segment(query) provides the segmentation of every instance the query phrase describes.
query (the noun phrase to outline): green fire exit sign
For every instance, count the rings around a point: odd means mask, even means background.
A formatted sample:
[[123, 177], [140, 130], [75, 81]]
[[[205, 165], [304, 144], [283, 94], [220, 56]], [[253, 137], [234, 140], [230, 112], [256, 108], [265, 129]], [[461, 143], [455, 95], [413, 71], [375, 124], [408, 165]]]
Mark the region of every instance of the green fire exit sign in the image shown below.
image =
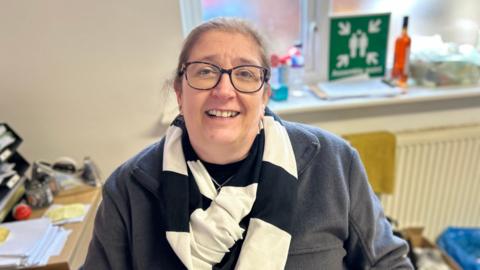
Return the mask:
[[372, 77], [376, 77], [383, 76], [385, 72], [385, 66], [390, 15], [390, 13], [384, 14], [343, 16], [339, 17], [332, 17], [330, 21], [330, 46], [328, 76], [329, 80], [334, 80], [346, 77], [367, 73]]

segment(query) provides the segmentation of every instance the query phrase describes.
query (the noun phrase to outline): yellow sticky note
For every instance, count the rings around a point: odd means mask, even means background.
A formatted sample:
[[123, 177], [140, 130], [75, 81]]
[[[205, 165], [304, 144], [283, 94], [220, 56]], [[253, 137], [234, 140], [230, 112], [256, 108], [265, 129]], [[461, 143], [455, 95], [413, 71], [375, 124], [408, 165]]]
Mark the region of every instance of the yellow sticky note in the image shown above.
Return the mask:
[[53, 221], [51, 222], [55, 222], [67, 219], [76, 218], [85, 215], [85, 208], [83, 204], [68, 204], [48, 211], [45, 215]]
[[8, 237], [10, 233], [10, 230], [8, 228], [4, 227], [0, 227], [0, 244], [3, 244], [6, 240]]

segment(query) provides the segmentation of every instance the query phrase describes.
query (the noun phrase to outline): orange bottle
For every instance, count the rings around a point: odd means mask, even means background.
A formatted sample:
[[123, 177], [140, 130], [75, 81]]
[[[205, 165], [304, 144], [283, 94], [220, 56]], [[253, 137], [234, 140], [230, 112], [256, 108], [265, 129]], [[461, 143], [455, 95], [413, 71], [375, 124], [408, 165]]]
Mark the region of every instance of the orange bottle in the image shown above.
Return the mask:
[[408, 79], [408, 67], [409, 57], [410, 51], [411, 39], [408, 35], [407, 31], [408, 25], [408, 15], [403, 18], [402, 34], [396, 39], [395, 45], [394, 60], [392, 71], [391, 74], [392, 79], [396, 81], [400, 86], [405, 87]]

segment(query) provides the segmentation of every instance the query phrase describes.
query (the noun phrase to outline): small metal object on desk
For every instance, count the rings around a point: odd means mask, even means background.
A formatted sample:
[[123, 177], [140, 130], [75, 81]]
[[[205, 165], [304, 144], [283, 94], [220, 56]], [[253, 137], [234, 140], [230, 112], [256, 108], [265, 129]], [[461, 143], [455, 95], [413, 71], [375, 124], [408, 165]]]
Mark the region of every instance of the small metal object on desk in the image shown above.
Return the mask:
[[28, 180], [25, 184], [25, 191], [28, 204], [34, 208], [39, 208], [49, 206], [53, 201], [53, 195], [48, 183], [35, 180]]

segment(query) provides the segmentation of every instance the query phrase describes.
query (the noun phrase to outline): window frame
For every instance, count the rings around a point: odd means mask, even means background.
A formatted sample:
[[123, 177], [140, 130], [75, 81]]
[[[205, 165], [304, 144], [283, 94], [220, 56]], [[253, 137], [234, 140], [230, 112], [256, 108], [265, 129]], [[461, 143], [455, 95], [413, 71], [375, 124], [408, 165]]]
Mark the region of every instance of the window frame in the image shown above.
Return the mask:
[[329, 39], [330, 20], [332, 0], [302, 0], [302, 21], [301, 25], [302, 29], [302, 41], [304, 45], [305, 65], [305, 83], [313, 83], [321, 81], [326, 81], [328, 77]]
[[184, 39], [188, 35], [191, 30], [202, 22], [202, 9], [201, 0], [179, 0], [180, 8], [182, 26], [182, 28]]

